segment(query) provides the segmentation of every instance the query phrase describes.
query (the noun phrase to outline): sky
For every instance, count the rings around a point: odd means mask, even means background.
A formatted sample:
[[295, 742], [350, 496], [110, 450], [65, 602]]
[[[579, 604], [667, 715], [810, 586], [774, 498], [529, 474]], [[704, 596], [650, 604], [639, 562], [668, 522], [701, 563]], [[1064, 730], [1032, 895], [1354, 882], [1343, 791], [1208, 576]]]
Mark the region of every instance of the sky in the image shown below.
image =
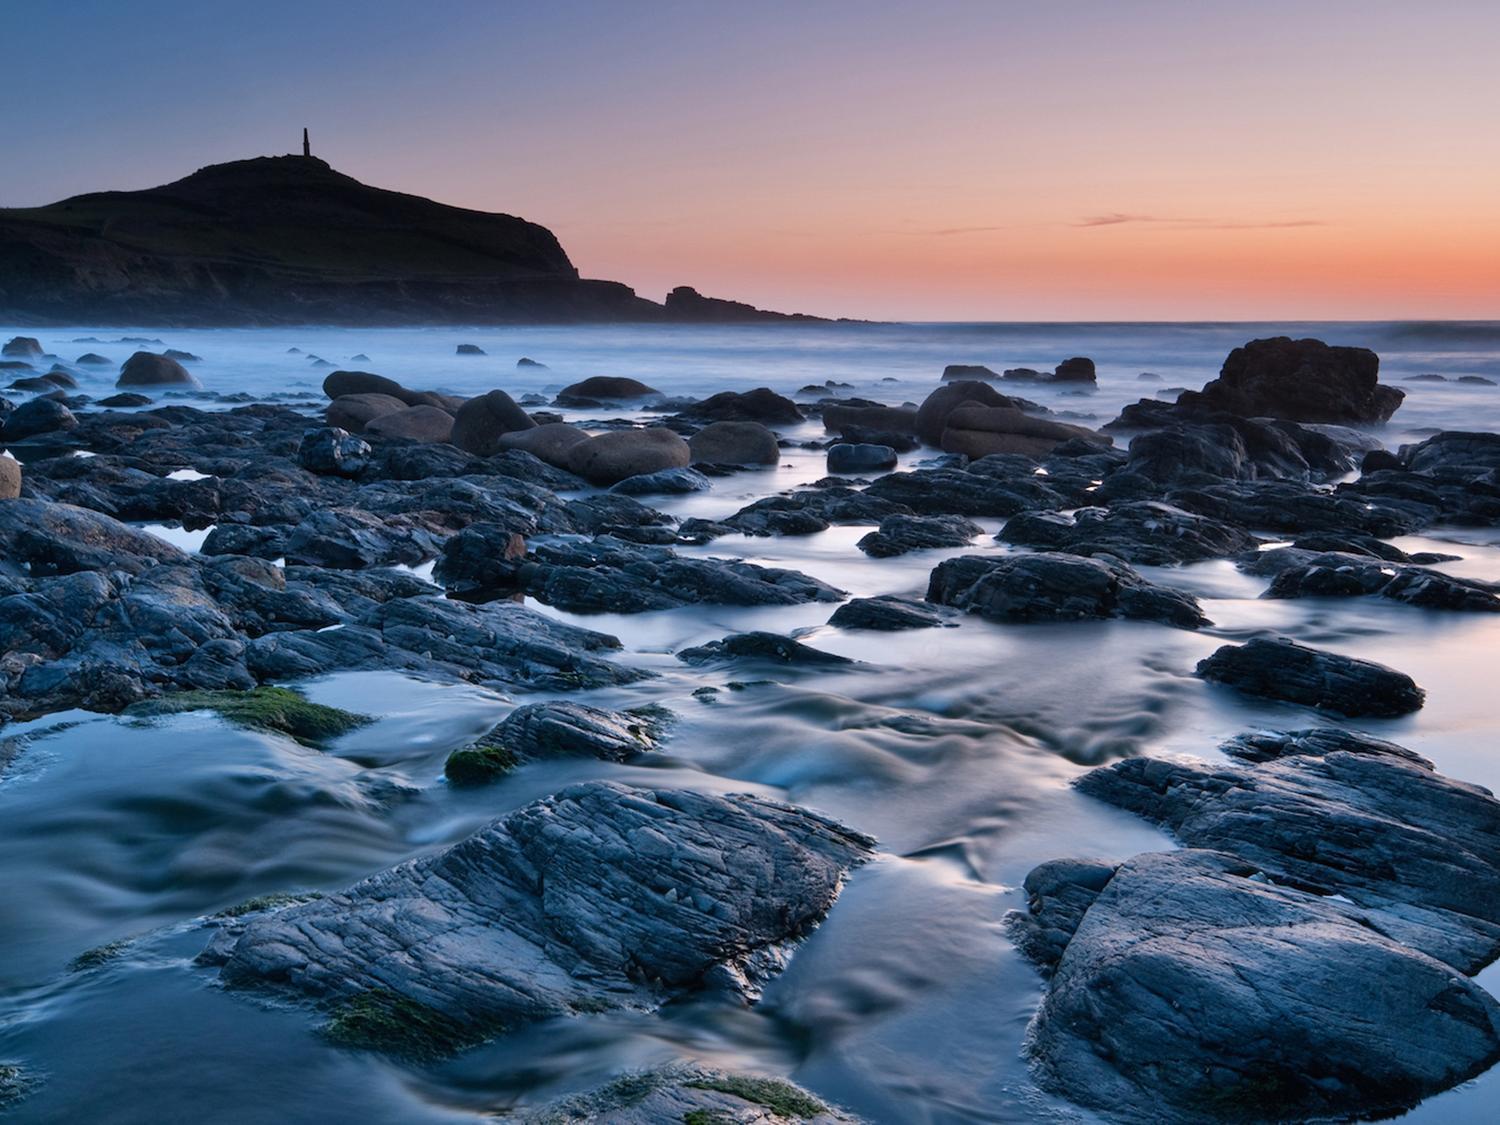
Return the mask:
[[1500, 318], [1500, 2], [1131, 2], [1127, 0], [687, 3], [352, 0], [5, 0], [0, 6], [0, 137], [0, 205], [35, 205], [85, 191], [155, 186], [217, 161], [295, 150], [307, 124], [316, 154], [361, 181], [479, 209], [514, 213], [552, 228], [584, 275], [623, 281], [655, 300], [676, 284], [779, 309], [878, 319], [1007, 320]]

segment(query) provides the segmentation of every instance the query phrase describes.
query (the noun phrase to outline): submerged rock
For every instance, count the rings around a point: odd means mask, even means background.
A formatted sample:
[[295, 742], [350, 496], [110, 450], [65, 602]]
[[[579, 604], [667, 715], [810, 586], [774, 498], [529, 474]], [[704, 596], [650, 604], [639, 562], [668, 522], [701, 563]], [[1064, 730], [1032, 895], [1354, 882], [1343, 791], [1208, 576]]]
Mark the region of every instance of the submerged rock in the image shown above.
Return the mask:
[[622, 712], [613, 712], [573, 702], [557, 701], [521, 706], [476, 742], [451, 754], [444, 768], [449, 780], [463, 785], [490, 781], [529, 761], [566, 756], [621, 762], [655, 748], [671, 720], [671, 713], [655, 705]]
[[1001, 556], [964, 556], [944, 561], [932, 571], [926, 600], [959, 608], [994, 621], [1015, 623], [1119, 617], [1152, 620], [1184, 628], [1197, 628], [1208, 623], [1192, 595], [1149, 583], [1122, 562], [1054, 553]]
[[656, 1125], [663, 1122], [683, 1122], [689, 1125], [782, 1125], [793, 1121], [816, 1125], [858, 1125], [858, 1120], [830, 1107], [801, 1088], [785, 1080], [679, 1065], [656, 1071], [623, 1075], [600, 1088], [547, 1105], [535, 1113], [523, 1113], [518, 1120], [524, 1125], [568, 1125], [606, 1121], [613, 1125]]
[[877, 530], [869, 533], [857, 541], [858, 548], [870, 556], [878, 558], [894, 557], [914, 550], [965, 547], [984, 531], [980, 526], [961, 516], [929, 516], [895, 515], [882, 520]]
[[883, 631], [894, 631], [952, 625], [952, 611], [920, 600], [889, 595], [853, 599], [838, 608], [830, 618], [828, 624], [845, 629], [863, 629]]
[[724, 660], [741, 659], [764, 660], [782, 664], [817, 665], [846, 665], [854, 663], [846, 657], [812, 648], [788, 637], [762, 630], [732, 635], [700, 646], [683, 649], [677, 653], [678, 659], [688, 664], [701, 664]]
[[403, 863], [338, 893], [226, 926], [204, 955], [230, 986], [272, 987], [323, 1004], [348, 1043], [379, 1029], [372, 1045], [423, 1058], [443, 1054], [527, 1022], [608, 1007], [651, 1009], [673, 997], [711, 986], [750, 998], [781, 965], [789, 946], [819, 922], [833, 904], [847, 872], [870, 856], [873, 841], [813, 813], [749, 796], [723, 797], [690, 791], [635, 789], [604, 781], [576, 785], [510, 814], [443, 852]]
[[1246, 694], [1285, 701], [1350, 716], [1397, 717], [1421, 709], [1426, 693], [1404, 674], [1377, 663], [1306, 647], [1289, 640], [1256, 638], [1243, 645], [1225, 645], [1198, 664], [1195, 673], [1200, 678], [1230, 686]]

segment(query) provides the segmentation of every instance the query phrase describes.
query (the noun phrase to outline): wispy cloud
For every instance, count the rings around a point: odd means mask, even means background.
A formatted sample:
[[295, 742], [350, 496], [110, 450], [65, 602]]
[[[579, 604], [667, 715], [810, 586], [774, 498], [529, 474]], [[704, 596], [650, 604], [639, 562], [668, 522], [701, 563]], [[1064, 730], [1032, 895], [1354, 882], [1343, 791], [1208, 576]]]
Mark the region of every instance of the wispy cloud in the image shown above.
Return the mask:
[[944, 228], [919, 232], [934, 236], [947, 236], [982, 233], [990, 233], [1013, 229], [1013, 227], [1001, 225], [993, 226], [976, 226]]
[[1171, 217], [1119, 212], [1085, 217], [1069, 225], [1080, 228], [1104, 227], [1126, 224], [1151, 224], [1179, 230], [1244, 230], [1281, 229], [1324, 226], [1329, 225], [1325, 220], [1309, 219], [1260, 221], [1195, 217]]

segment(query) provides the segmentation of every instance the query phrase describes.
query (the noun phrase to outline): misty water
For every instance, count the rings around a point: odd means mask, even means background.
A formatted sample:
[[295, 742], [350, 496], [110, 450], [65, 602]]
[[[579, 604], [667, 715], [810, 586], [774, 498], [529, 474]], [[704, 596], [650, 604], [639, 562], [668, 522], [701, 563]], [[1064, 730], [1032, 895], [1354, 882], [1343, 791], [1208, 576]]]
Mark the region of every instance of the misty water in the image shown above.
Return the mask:
[[[16, 1122], [447, 1122], [540, 1103], [628, 1071], [679, 1059], [789, 1078], [875, 1122], [1090, 1121], [1091, 1116], [1034, 1088], [1020, 1051], [1042, 984], [1004, 936], [1003, 914], [1025, 906], [1019, 883], [1036, 862], [1069, 855], [1115, 860], [1175, 845], [1144, 821], [1076, 794], [1069, 782], [1093, 765], [1134, 754], [1217, 756], [1217, 743], [1248, 728], [1295, 729], [1330, 721], [1305, 709], [1250, 701], [1192, 678], [1193, 665], [1224, 642], [1269, 632], [1396, 666], [1428, 689], [1426, 708], [1404, 719], [1360, 721], [1358, 728], [1417, 750], [1452, 777], [1500, 788], [1500, 724], [1491, 661], [1500, 649], [1500, 615], [1439, 614], [1379, 599], [1263, 601], [1265, 582], [1220, 561], [1142, 572], [1198, 595], [1214, 625], [1197, 633], [1132, 621], [1008, 627], [968, 618], [953, 628], [886, 634], [831, 629], [826, 603], [762, 609], [704, 608], [581, 617], [535, 608], [621, 637], [622, 661], [660, 673], [650, 681], [572, 696], [606, 708], [662, 703], [679, 717], [664, 751], [625, 765], [580, 760], [527, 765], [492, 787], [457, 790], [442, 779], [444, 758], [538, 693], [512, 696], [385, 673], [344, 674], [298, 685], [313, 699], [377, 718], [322, 752], [197, 713], [147, 721], [73, 712], [0, 728], [0, 1061], [22, 1062], [40, 1081], [10, 1112]], [[766, 794], [827, 813], [880, 839], [880, 858], [855, 872], [830, 915], [753, 1008], [689, 999], [656, 1012], [589, 1015], [532, 1026], [427, 1069], [328, 1044], [309, 1009], [226, 990], [194, 960], [211, 935], [204, 917], [270, 891], [334, 890], [398, 861], [446, 847], [488, 821], [573, 781], [601, 777], [648, 785]], [[1282, 332], [1377, 349], [1384, 378], [1409, 394], [1380, 439], [1392, 447], [1439, 429], [1500, 430], [1500, 386], [1456, 381], [1465, 375], [1500, 380], [1500, 325], [865, 325], [713, 328], [619, 327], [238, 331], [0, 328], [0, 338], [24, 332], [67, 361], [92, 350], [121, 362], [133, 348], [118, 337], [145, 336], [204, 357], [193, 368], [208, 392], [321, 407], [322, 360], [453, 393], [548, 393], [587, 375], [632, 375], [673, 396], [766, 386], [794, 396], [809, 383], [893, 404], [922, 399], [949, 362], [1049, 368], [1072, 354], [1096, 359], [1100, 388], [1089, 395], [1032, 386], [1021, 393], [1095, 426], [1138, 397], [1205, 383], [1235, 344]], [[723, 538], [694, 551], [799, 569], [855, 595], [923, 593], [931, 568], [953, 554], [1002, 551], [993, 520], [971, 547], [870, 560], [854, 547], [868, 527], [839, 526], [809, 537]], [[832, 672], [689, 669], [672, 656], [681, 648], [754, 627], [784, 632], [860, 663]], [[646, 501], [675, 515], [726, 516], [750, 501], [826, 476], [822, 451], [788, 448], [777, 468], [716, 479], [711, 492]], [[1399, 546], [1459, 554], [1449, 573], [1500, 581], [1500, 532], [1440, 528]], [[1424, 1103], [1407, 1118], [1422, 1123], [1493, 1121], [1500, 1085], [1494, 1072]], [[129, 944], [93, 969], [69, 968], [80, 953], [121, 941]], [[80, 369], [84, 393], [106, 395], [116, 369]], [[207, 532], [153, 529], [192, 550]], [[822, 440], [812, 421], [784, 437]], [[455, 356], [457, 343], [479, 344], [487, 356]], [[179, 400], [212, 409], [228, 404], [190, 395]], [[1494, 966], [1479, 980], [1500, 993]], [[517, 369], [523, 354], [549, 366]]]

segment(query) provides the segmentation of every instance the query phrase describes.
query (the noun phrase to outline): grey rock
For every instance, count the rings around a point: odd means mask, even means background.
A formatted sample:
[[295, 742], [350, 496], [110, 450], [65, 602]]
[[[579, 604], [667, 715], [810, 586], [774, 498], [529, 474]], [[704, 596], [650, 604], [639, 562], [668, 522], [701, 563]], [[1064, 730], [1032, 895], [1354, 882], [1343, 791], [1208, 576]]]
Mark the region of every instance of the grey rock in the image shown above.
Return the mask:
[[199, 387], [198, 380], [177, 360], [169, 356], [139, 350], [124, 362], [116, 386], [121, 387], [148, 386], [176, 386]]
[[690, 664], [703, 664], [737, 659], [759, 660], [782, 664], [825, 666], [849, 665], [854, 662], [845, 657], [813, 648], [786, 636], [763, 631], [755, 631], [728, 636], [702, 645], [679, 650], [677, 659]]
[[611, 492], [626, 495], [684, 494], [709, 490], [712, 486], [711, 480], [700, 472], [691, 468], [673, 468], [627, 478], [612, 486]]
[[555, 467], [567, 469], [571, 453], [576, 446], [589, 440], [590, 436], [586, 431], [566, 423], [557, 422], [540, 425], [533, 429], [507, 432], [500, 437], [498, 443], [502, 449], [526, 452]]
[[368, 466], [371, 452], [369, 444], [338, 427], [325, 427], [307, 431], [298, 448], [298, 461], [302, 467], [313, 473], [344, 477], [356, 477]]
[[691, 436], [688, 441], [692, 463], [734, 465], [774, 465], [779, 461], [780, 451], [775, 434], [764, 425], [753, 421], [719, 421], [711, 423]]
[[17, 407], [6, 415], [0, 427], [0, 440], [7, 443], [20, 441], [39, 435], [75, 429], [79, 423], [73, 412], [61, 403], [49, 398], [35, 398]]
[[842, 443], [830, 447], [827, 456], [827, 465], [829, 473], [844, 474], [861, 474], [869, 472], [879, 472], [893, 468], [897, 463], [897, 451], [888, 445], [861, 443]]
[[711, 985], [748, 997], [780, 966], [789, 947], [827, 914], [849, 869], [867, 859], [873, 842], [815, 814], [749, 796], [724, 797], [682, 790], [639, 790], [603, 781], [572, 786], [510, 814], [443, 852], [398, 865], [337, 894], [257, 916], [221, 932], [205, 955], [228, 985], [272, 988], [324, 1004], [338, 1021], [350, 1005], [391, 1004], [392, 1010], [423, 1013], [452, 1033], [436, 1046], [452, 1048], [524, 1023], [601, 1007], [654, 1008], [668, 999]]
[[1423, 608], [1473, 612], [1500, 612], [1500, 585], [1452, 576], [1418, 566], [1410, 566], [1340, 553], [1320, 553], [1279, 569], [1266, 593], [1269, 598], [1379, 596]]

